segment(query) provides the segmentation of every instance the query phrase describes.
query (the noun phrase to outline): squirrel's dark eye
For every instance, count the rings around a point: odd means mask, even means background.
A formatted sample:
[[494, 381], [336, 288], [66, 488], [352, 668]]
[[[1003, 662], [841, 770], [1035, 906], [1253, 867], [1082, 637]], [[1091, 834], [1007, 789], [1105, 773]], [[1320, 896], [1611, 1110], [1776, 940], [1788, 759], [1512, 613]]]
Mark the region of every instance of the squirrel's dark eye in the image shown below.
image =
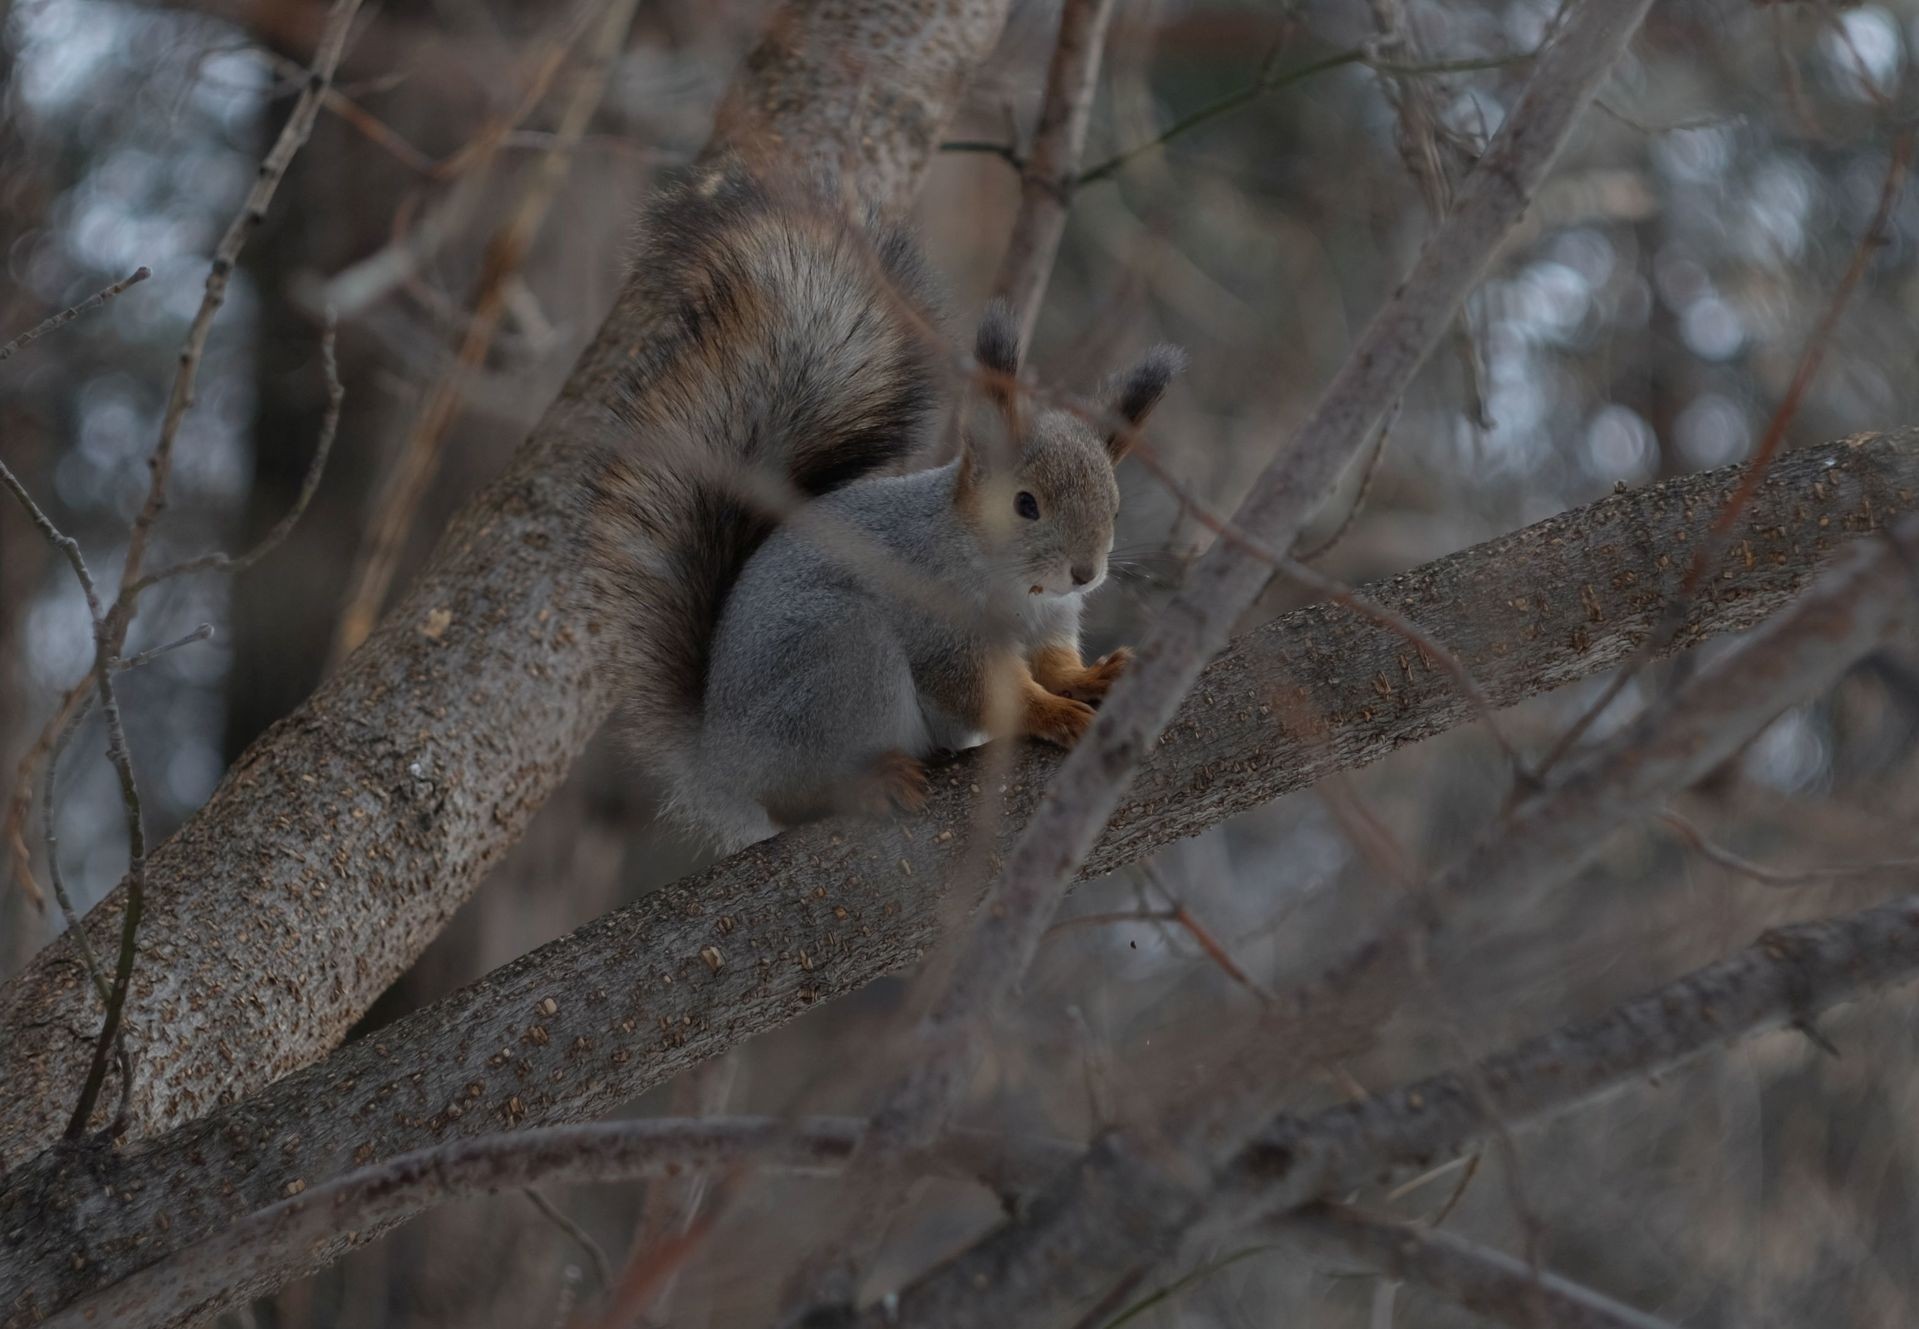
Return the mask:
[[1035, 496], [1029, 492], [1022, 491], [1016, 496], [1015, 509], [1021, 517], [1030, 520], [1037, 520], [1040, 515], [1039, 507]]

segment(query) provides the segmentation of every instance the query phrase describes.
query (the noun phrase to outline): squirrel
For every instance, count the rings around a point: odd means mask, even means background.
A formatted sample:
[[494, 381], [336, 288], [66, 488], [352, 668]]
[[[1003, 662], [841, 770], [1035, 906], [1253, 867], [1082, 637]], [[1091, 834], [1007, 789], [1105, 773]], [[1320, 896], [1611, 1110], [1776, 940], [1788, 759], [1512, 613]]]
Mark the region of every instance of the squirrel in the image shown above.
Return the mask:
[[[584, 564], [590, 605], [610, 631], [613, 660], [639, 747], [663, 766], [669, 816], [727, 850], [835, 812], [919, 811], [927, 796], [926, 761], [935, 754], [1017, 734], [1071, 747], [1131, 656], [1122, 648], [1088, 664], [1078, 645], [1082, 602], [1104, 579], [1120, 499], [1113, 469], [1185, 360], [1175, 347], [1158, 345], [1107, 388], [1108, 432], [1061, 408], [1020, 409], [1017, 334], [1003, 305], [989, 307], [974, 347], [997, 428], [962, 431], [959, 456], [943, 466], [897, 474], [925, 444], [939, 401], [937, 300], [914, 238], [901, 226], [851, 219], [822, 191], [754, 176], [735, 163], [719, 163], [665, 193], [652, 210], [639, 268], [662, 324], [657, 350], [630, 371], [620, 425], [629, 442], [600, 458], [586, 499]], [[770, 515], [783, 497], [800, 500], [782, 523]]]

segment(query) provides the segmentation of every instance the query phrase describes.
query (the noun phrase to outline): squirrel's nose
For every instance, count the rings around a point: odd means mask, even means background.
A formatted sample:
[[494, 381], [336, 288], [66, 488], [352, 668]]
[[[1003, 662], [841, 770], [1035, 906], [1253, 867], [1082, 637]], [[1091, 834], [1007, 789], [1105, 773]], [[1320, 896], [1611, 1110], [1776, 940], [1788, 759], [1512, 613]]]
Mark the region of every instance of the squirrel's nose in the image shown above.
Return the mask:
[[1070, 570], [1075, 586], [1083, 586], [1094, 580], [1095, 572], [1091, 567], [1076, 565]]

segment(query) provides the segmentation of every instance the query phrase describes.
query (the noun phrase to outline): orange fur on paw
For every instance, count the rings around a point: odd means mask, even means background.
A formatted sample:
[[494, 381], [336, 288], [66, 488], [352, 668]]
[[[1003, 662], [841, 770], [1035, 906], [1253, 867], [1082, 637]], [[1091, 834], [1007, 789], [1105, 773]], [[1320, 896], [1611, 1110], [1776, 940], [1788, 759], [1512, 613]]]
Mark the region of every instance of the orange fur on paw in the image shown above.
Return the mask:
[[1102, 700], [1133, 659], [1133, 653], [1129, 648], [1121, 647], [1080, 670], [1076, 676], [1063, 681], [1063, 685], [1052, 689], [1063, 696], [1089, 702]]
[[1092, 723], [1096, 714], [1092, 707], [1083, 702], [1056, 695], [1035, 685], [1023, 699], [1021, 733], [1067, 748], [1072, 747]]
[[919, 812], [926, 806], [928, 795], [928, 777], [924, 764], [904, 752], [895, 750], [882, 755], [875, 764], [872, 777], [875, 812], [891, 809], [907, 812]]

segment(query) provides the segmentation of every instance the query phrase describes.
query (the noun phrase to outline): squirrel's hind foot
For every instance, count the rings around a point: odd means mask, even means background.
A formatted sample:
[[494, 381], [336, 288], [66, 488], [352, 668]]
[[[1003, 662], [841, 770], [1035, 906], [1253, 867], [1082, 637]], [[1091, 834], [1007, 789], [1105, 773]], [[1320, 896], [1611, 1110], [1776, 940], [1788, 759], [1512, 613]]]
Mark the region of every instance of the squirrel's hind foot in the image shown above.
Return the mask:
[[1026, 699], [1021, 732], [1063, 748], [1071, 748], [1092, 724], [1097, 712], [1087, 703], [1036, 689]]
[[929, 783], [925, 764], [903, 751], [891, 750], [879, 757], [863, 784], [858, 803], [862, 811], [881, 815], [889, 811], [916, 813], [922, 811], [927, 804]]

